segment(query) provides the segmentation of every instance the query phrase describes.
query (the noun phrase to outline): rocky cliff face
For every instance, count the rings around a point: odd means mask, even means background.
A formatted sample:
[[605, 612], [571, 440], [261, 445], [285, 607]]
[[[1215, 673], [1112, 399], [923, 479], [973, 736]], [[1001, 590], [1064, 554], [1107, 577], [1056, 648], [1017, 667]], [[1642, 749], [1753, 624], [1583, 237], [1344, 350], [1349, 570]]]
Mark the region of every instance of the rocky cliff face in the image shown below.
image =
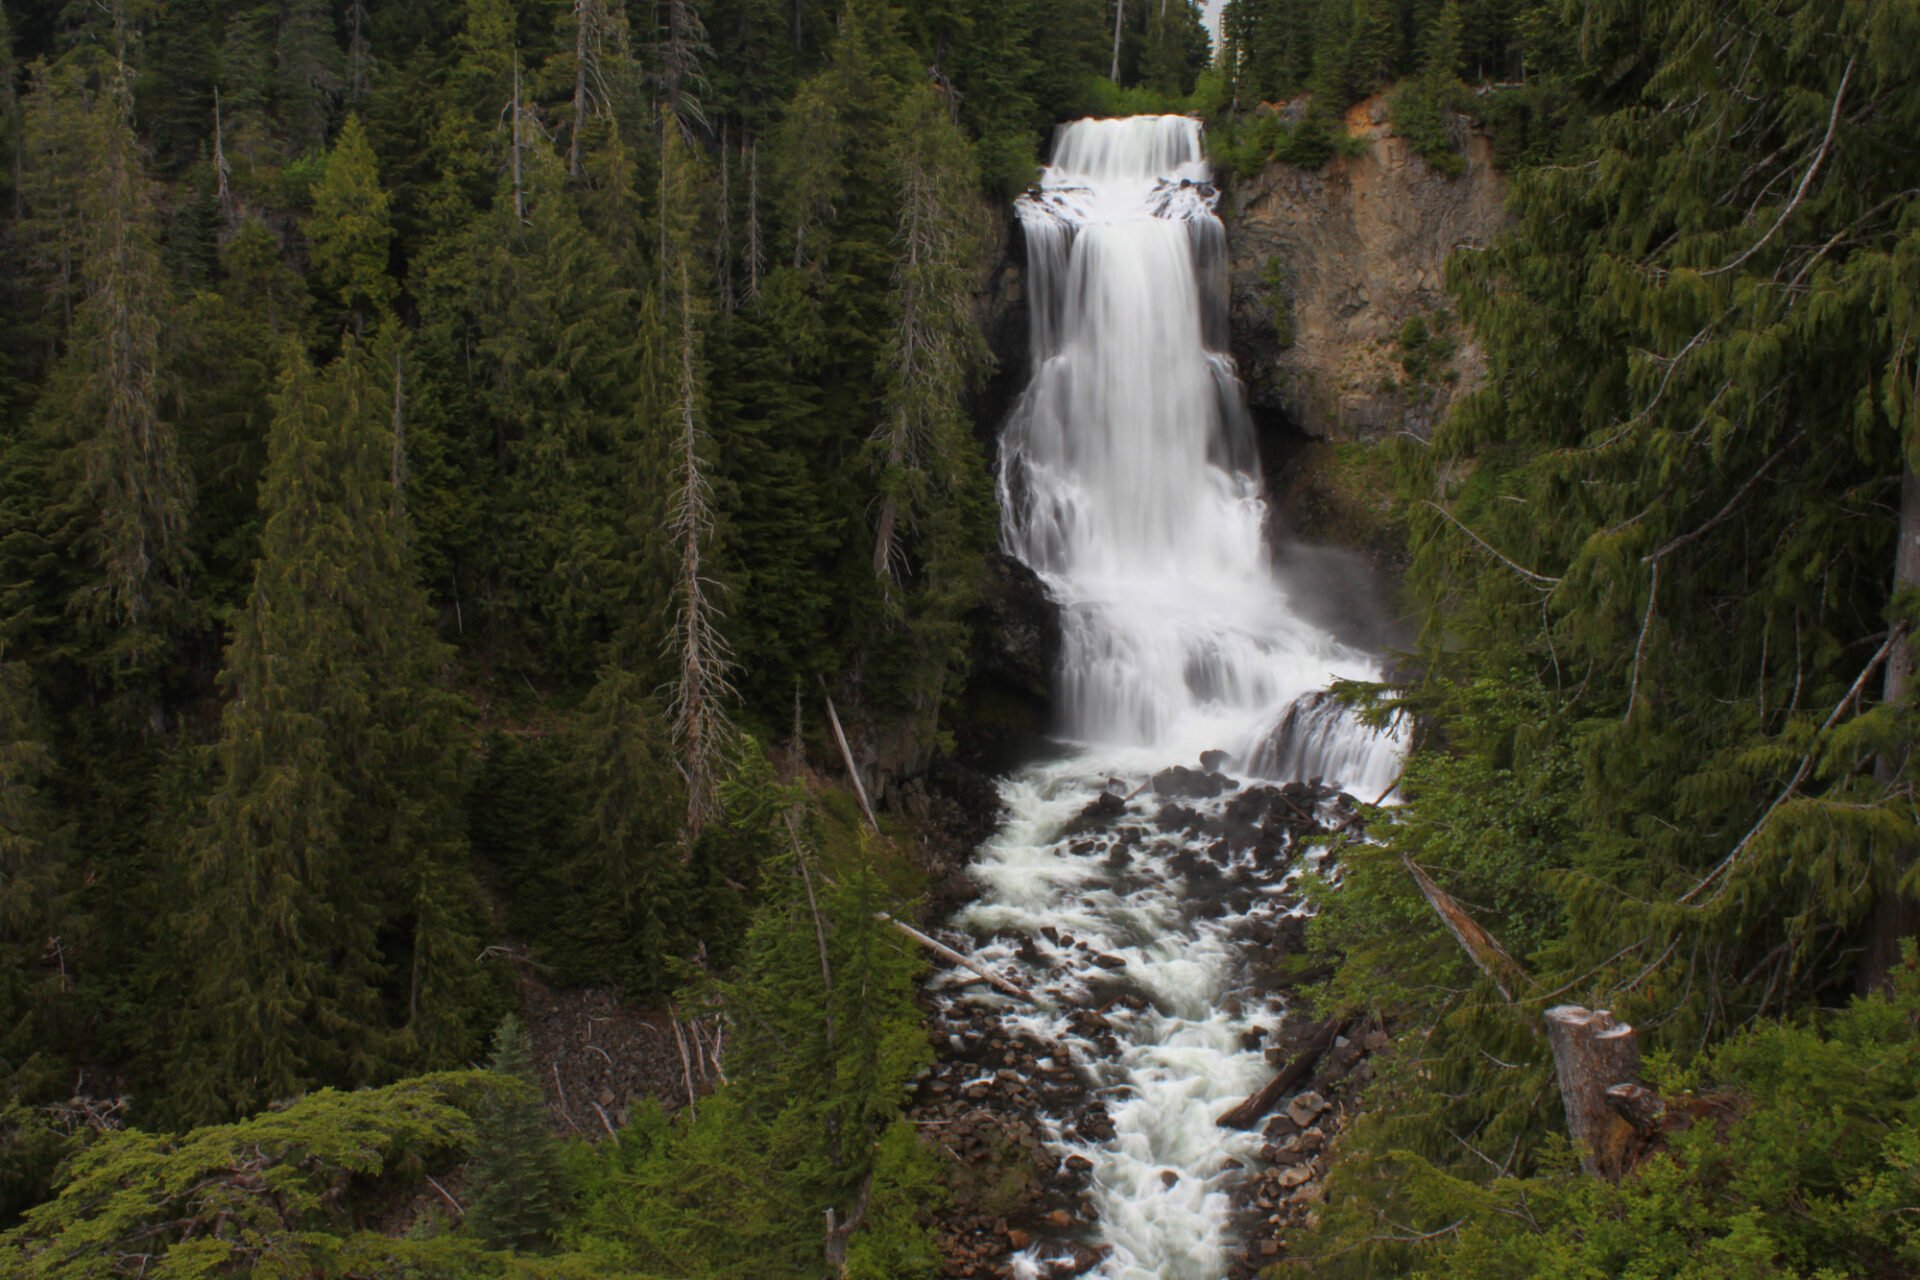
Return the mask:
[[1277, 163], [1234, 183], [1223, 205], [1230, 233], [1233, 351], [1254, 409], [1280, 413], [1307, 435], [1334, 440], [1370, 440], [1403, 428], [1426, 434], [1451, 399], [1476, 385], [1485, 373], [1482, 355], [1461, 333], [1444, 285], [1444, 264], [1456, 247], [1486, 244], [1502, 224], [1506, 181], [1492, 168], [1490, 141], [1477, 133], [1463, 138], [1467, 172], [1454, 179], [1432, 170], [1387, 124], [1384, 103], [1373, 99], [1350, 112], [1347, 128], [1366, 143], [1362, 155], [1338, 156], [1317, 173]]

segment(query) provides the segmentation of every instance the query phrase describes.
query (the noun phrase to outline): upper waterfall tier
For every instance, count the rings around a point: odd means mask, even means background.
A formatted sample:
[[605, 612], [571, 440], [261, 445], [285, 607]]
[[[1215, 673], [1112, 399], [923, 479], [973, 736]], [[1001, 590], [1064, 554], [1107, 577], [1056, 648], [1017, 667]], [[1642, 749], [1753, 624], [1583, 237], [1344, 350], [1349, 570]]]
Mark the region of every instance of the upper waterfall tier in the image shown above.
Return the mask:
[[1060, 127], [1047, 179], [1058, 184], [1146, 181], [1167, 177], [1207, 178], [1211, 175], [1206, 165], [1200, 122], [1185, 116], [1145, 116], [1116, 119], [1084, 120]]

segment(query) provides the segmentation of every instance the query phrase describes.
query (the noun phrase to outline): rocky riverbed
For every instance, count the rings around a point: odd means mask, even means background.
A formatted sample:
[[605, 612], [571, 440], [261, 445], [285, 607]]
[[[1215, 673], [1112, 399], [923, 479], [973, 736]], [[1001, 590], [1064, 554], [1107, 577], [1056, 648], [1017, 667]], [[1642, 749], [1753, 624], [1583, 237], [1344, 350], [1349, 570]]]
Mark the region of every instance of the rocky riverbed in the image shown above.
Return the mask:
[[[1323, 782], [1272, 784], [1231, 776], [1212, 752], [1197, 767], [1171, 766], [1145, 777], [1113, 778], [1063, 820], [1055, 837], [1092, 883], [1123, 896], [1178, 881], [1185, 907], [1223, 935], [1242, 956], [1220, 1012], [1235, 1018], [1241, 1048], [1265, 1056], [1265, 1079], [1291, 1065], [1292, 1086], [1240, 1135], [1221, 1129], [1222, 1153], [1204, 1170], [1150, 1169], [1166, 1198], [1202, 1194], [1227, 1221], [1220, 1276], [1248, 1277], [1286, 1257], [1294, 1235], [1314, 1220], [1328, 1165], [1376, 1054], [1389, 1044], [1381, 1029], [1361, 1024], [1331, 1026], [1294, 1009], [1292, 985], [1315, 977], [1300, 970], [1306, 921], [1296, 881], [1326, 853], [1311, 837], [1359, 829], [1355, 799]], [[1141, 1050], [1141, 1026], [1168, 1011], [1169, 992], [1133, 975], [1125, 957], [1063, 923], [982, 933], [951, 929], [943, 937], [1036, 995], [1033, 1009], [994, 991], [978, 975], [957, 966], [928, 985], [928, 1027], [938, 1061], [919, 1083], [911, 1117], [941, 1158], [951, 1201], [936, 1214], [945, 1275], [957, 1277], [1061, 1277], [1094, 1273], [1112, 1252], [1098, 1194], [1116, 1148], [1139, 1145], [1115, 1123], [1136, 1093], [1120, 1065]], [[1222, 1104], [1190, 1121], [1209, 1126], [1231, 1108]]]

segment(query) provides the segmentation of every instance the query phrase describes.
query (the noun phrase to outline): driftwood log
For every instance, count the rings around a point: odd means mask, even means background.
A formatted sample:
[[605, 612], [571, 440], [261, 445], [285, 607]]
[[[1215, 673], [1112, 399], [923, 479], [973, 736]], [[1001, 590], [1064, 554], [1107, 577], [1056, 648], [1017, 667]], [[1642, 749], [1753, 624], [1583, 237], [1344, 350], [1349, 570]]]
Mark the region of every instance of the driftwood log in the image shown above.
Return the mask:
[[1641, 1050], [1633, 1027], [1616, 1021], [1609, 1011], [1564, 1004], [1548, 1010], [1544, 1016], [1569, 1132], [1579, 1152], [1584, 1171], [1616, 1182], [1633, 1162], [1640, 1134], [1658, 1124], [1657, 1096], [1637, 1083]]
[[1042, 1003], [1032, 992], [1010, 981], [985, 964], [950, 947], [885, 912], [875, 912], [875, 919], [888, 924], [938, 957], [970, 970], [1007, 995], [1038, 1005]]
[[1261, 1089], [1237, 1106], [1217, 1118], [1216, 1125], [1241, 1130], [1251, 1129], [1276, 1107], [1280, 1100], [1293, 1091], [1308, 1078], [1320, 1059], [1332, 1047], [1342, 1024], [1337, 1020], [1328, 1020], [1317, 1026], [1304, 1048]]

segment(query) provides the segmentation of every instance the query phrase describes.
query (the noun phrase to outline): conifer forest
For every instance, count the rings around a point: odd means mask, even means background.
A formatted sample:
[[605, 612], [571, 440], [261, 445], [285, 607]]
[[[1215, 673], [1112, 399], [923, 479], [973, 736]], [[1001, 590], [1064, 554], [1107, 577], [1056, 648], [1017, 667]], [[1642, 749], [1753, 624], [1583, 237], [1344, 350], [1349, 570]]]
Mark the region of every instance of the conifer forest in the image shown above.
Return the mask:
[[1920, 1273], [1920, 0], [0, 0], [0, 1278], [328, 1280], [1232, 1280], [1370, 1277], [1895, 1280]]

